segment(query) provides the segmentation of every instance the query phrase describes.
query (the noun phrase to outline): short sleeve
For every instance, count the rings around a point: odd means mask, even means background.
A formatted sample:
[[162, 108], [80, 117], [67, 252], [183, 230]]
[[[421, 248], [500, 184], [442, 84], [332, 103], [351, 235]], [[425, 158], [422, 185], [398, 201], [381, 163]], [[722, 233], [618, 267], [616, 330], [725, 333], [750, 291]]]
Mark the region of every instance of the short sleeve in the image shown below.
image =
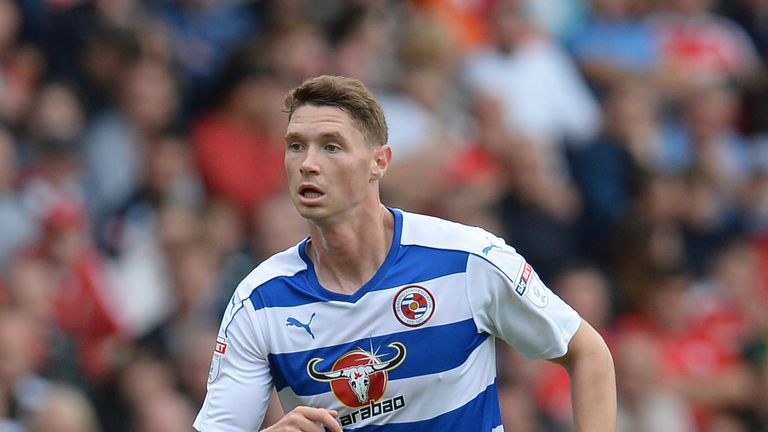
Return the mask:
[[475, 322], [479, 330], [500, 338], [530, 359], [549, 359], [562, 356], [567, 352], [568, 344], [581, 323], [581, 318], [576, 312], [545, 285], [529, 263], [511, 247], [498, 238], [493, 238], [493, 244], [484, 250], [482, 255], [471, 255], [467, 264], [467, 295]]
[[261, 424], [266, 412], [273, 384], [266, 354], [264, 333], [266, 329], [258, 323], [258, 312], [253, 307], [249, 299], [238, 301], [234, 298], [224, 315], [213, 353], [213, 357], [208, 379], [207, 392], [204, 403], [194, 423], [194, 427], [199, 431], [234, 432], [255, 431]]

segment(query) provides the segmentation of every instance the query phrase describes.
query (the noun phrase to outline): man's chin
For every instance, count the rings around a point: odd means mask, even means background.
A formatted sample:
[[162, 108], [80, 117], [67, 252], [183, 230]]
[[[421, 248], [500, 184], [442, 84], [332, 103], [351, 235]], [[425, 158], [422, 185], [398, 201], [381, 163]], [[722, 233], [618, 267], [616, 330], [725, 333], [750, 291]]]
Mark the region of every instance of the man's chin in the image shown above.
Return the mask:
[[316, 206], [311, 206], [298, 205], [297, 208], [298, 213], [304, 218], [311, 221], [316, 221], [321, 220], [327, 217], [328, 213], [326, 209]]

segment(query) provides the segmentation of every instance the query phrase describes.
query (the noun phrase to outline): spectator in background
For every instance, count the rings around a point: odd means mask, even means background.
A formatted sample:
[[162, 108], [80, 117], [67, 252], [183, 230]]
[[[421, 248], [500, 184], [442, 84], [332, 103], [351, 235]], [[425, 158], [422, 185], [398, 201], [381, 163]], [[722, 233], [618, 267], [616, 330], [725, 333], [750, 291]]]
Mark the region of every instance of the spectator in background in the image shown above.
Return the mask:
[[38, 48], [19, 40], [22, 23], [19, 7], [13, 0], [1, 0], [0, 5], [0, 121], [14, 125], [18, 125], [23, 119], [40, 81], [45, 73], [45, 59]]
[[166, 64], [170, 63], [170, 43], [165, 35], [165, 28], [159, 18], [146, 7], [148, 2], [140, 0], [32, 0], [23, 2], [28, 24], [26, 29], [45, 51], [51, 77], [72, 83], [78, 94], [85, 102], [84, 107], [90, 119], [110, 109], [118, 99], [118, 91], [125, 70], [141, 56]]
[[32, 221], [36, 223], [42, 233], [45, 228], [45, 218], [54, 212], [57, 207], [63, 205], [78, 208], [85, 208], [86, 195], [83, 185], [83, 178], [85, 174], [80, 164], [82, 155], [79, 151], [78, 141], [69, 139], [59, 139], [51, 137], [36, 142], [30, 146], [35, 153], [35, 157], [27, 169], [20, 187], [25, 206], [31, 215]]
[[194, 212], [202, 206], [203, 194], [201, 183], [195, 168], [190, 145], [185, 136], [172, 134], [163, 134], [147, 140], [146, 175], [138, 189], [123, 203], [103, 220], [97, 235], [101, 246], [110, 256], [109, 277], [116, 296], [119, 300], [121, 320], [130, 328], [132, 334], [140, 336], [163, 320], [170, 312], [173, 301], [167, 259], [159, 240], [162, 230], [160, 213], [165, 205], [187, 208]]
[[744, 238], [736, 237], [725, 242], [711, 253], [704, 277], [694, 288], [688, 301], [696, 306], [692, 317], [693, 323], [715, 341], [722, 352], [732, 361], [737, 361], [750, 342], [759, 338], [762, 332], [768, 329], [768, 318], [764, 313], [768, 306], [768, 292], [759, 276], [759, 261], [755, 248]]
[[679, 172], [698, 168], [717, 185], [718, 190], [730, 200], [735, 199], [753, 169], [748, 142], [738, 130], [738, 99], [737, 90], [724, 81], [716, 81], [691, 86], [692, 91], [682, 100], [682, 121], [669, 127], [665, 139], [665, 144], [669, 149], [666, 157], [662, 162], [663, 169]]
[[96, 116], [109, 109], [118, 99], [117, 90], [120, 86], [123, 71], [141, 55], [141, 49], [136, 32], [140, 25], [148, 19], [148, 12], [143, 6], [143, 2], [134, 0], [93, 0], [59, 5], [45, 5], [42, 13], [43, 29], [39, 37], [50, 62], [50, 70], [53, 76], [72, 82], [85, 102], [85, 107], [90, 117]]
[[97, 234], [101, 247], [117, 258], [125, 253], [129, 253], [129, 249], [146, 237], [154, 235], [154, 220], [159, 207], [168, 202], [194, 209], [200, 208], [204, 199], [201, 181], [196, 171], [190, 144], [184, 135], [169, 133], [149, 137], [146, 142], [144, 164], [142, 168], [145, 174], [140, 183], [129, 197], [105, 217]]
[[[501, 218], [504, 235], [529, 257], [531, 261], [536, 263], [539, 272], [548, 277], [582, 253], [577, 232], [578, 219], [581, 209], [581, 202], [573, 182], [552, 168], [558, 164], [554, 161], [558, 156], [551, 147], [539, 147], [529, 141], [524, 141], [508, 149], [508, 161], [504, 167], [506, 172], [506, 188], [497, 207]], [[553, 175], [557, 172], [562, 176]]]
[[102, 383], [110, 378], [116, 364], [121, 344], [122, 328], [115, 311], [114, 299], [104, 274], [104, 263], [101, 256], [91, 243], [87, 216], [83, 209], [72, 203], [63, 202], [51, 208], [43, 220], [43, 235], [28, 259], [43, 259], [55, 276], [54, 285], [51, 295], [54, 301], [57, 326], [74, 339], [80, 364], [88, 379], [95, 383]]
[[87, 125], [87, 119], [84, 106], [71, 84], [58, 80], [49, 80], [42, 83], [35, 96], [25, 117], [20, 135], [21, 145], [20, 165], [27, 175], [29, 170], [35, 171], [35, 164], [42, 155], [38, 153], [45, 151], [41, 147], [52, 141], [72, 146], [74, 152], [79, 153], [82, 149], [81, 141]]
[[399, 8], [390, 8], [386, 2], [370, 2], [369, 6], [360, 2], [346, 9], [329, 23], [329, 39], [335, 54], [333, 64], [334, 73], [344, 76], [355, 76], [368, 85], [376, 92], [391, 84], [393, 76], [397, 73], [398, 65], [396, 61], [397, 47], [394, 42], [399, 39], [394, 32], [400, 12]]
[[85, 139], [83, 152], [89, 177], [87, 181], [90, 197], [90, 206], [100, 225], [103, 218], [123, 205], [141, 187], [141, 180], [146, 174], [147, 147], [151, 139], [170, 130], [177, 119], [180, 101], [176, 84], [170, 72], [163, 65], [149, 61], [140, 61], [120, 72], [119, 101], [111, 110], [93, 120]]
[[676, 361], [696, 362], [696, 353], [687, 358], [686, 349], [693, 349], [695, 338], [689, 332], [690, 310], [684, 300], [691, 283], [691, 275], [683, 268], [668, 269], [656, 269], [646, 283], [645, 289], [646, 295], [642, 297], [626, 312], [617, 317], [617, 328], [615, 348], [620, 360], [623, 383], [619, 391], [623, 412], [624, 430], [632, 430], [633, 424], [641, 430], [655, 430], [650, 427], [662, 424], [680, 428], [681, 431], [696, 430], [693, 423], [693, 412], [685, 397], [664, 385], [664, 381], [672, 380], [673, 374], [680, 374], [672, 364]]
[[187, 240], [184, 244], [179, 244], [176, 256], [170, 261], [173, 293], [172, 294], [176, 304], [171, 314], [139, 341], [139, 345], [147, 347], [158, 357], [162, 359], [170, 359], [178, 350], [177, 345], [180, 341], [185, 329], [196, 323], [208, 323], [213, 324], [219, 317], [217, 309], [220, 292], [217, 282], [216, 262], [214, 252], [197, 237]]
[[491, 98], [475, 104], [475, 112], [480, 134], [477, 148], [466, 153], [469, 157], [463, 167], [459, 165], [459, 171], [476, 186], [474, 198], [494, 203], [488, 207], [494, 211], [506, 238], [515, 242], [517, 248], [526, 253], [542, 274], [549, 276], [579, 251], [575, 230], [580, 208], [580, 202], [568, 173], [563, 171], [564, 165], [563, 154], [556, 148], [509, 129], [505, 126], [500, 104]]
[[754, 45], [742, 28], [726, 18], [711, 13], [713, 0], [674, 0], [662, 6], [662, 11], [654, 17], [652, 23], [661, 55], [661, 63], [664, 76], [663, 87], [668, 94], [675, 96], [685, 95], [692, 85], [698, 85], [705, 81], [732, 80], [744, 84], [754, 79], [760, 64]]
[[662, 379], [666, 387], [684, 400], [690, 406], [696, 428], [703, 430], [731, 408], [744, 408], [748, 405], [752, 388], [750, 371], [745, 366], [743, 359], [729, 350], [728, 343], [737, 341], [732, 340], [725, 344], [708, 327], [700, 325], [697, 315], [700, 304], [690, 300], [692, 278], [688, 272], [677, 269], [658, 270], [647, 288], [647, 294], [635, 310], [639, 313], [624, 315], [618, 319], [619, 337], [637, 332], [651, 338], [659, 354], [659, 369], [655, 375]]
[[18, 185], [16, 143], [9, 131], [4, 128], [0, 127], [0, 226], [4, 232], [0, 236], [0, 276], [8, 272], [8, 266], [14, 254], [25, 245], [31, 242], [35, 237], [37, 228], [22, 200], [18, 189]]
[[280, 104], [284, 86], [269, 66], [234, 63], [225, 78], [226, 87], [222, 90], [220, 103], [212, 111], [201, 117], [193, 124], [191, 136], [197, 163], [208, 193], [215, 198], [227, 200], [235, 206], [243, 221], [249, 221], [252, 214], [272, 196], [284, 187], [282, 128], [285, 124], [285, 118], [276, 118], [274, 112], [280, 113]]
[[745, 206], [744, 197], [750, 180], [754, 175], [756, 165], [752, 157], [751, 144], [737, 129], [738, 100], [734, 89], [725, 83], [711, 83], [695, 87], [695, 92], [685, 98], [682, 123], [668, 127], [665, 142], [668, 148], [678, 149], [675, 162], [670, 158], [666, 167], [686, 173], [686, 183], [690, 204], [687, 208], [684, 223], [688, 259], [696, 271], [700, 271], [707, 257], [723, 238], [743, 230], [741, 210]]
[[404, 27], [399, 56], [400, 62], [403, 66], [399, 81], [392, 91], [386, 92], [379, 98], [390, 127], [389, 144], [398, 156], [390, 168], [391, 176], [382, 183], [382, 192], [393, 206], [400, 208], [421, 209], [439, 208], [445, 200], [441, 199], [452, 182], [450, 176], [445, 174], [445, 167], [455, 159], [460, 158], [458, 154], [467, 143], [469, 117], [467, 111], [459, 102], [460, 95], [452, 86], [456, 71], [456, 56], [447, 30], [435, 19], [425, 15], [414, 15]]
[[457, 51], [463, 55], [486, 44], [490, 41], [491, 35], [487, 24], [493, 5], [493, 1], [489, 0], [466, 2], [456, 2], [448, 0], [418, 0], [413, 2], [414, 6], [440, 22], [443, 27], [450, 31], [452, 38], [456, 45]]
[[652, 30], [637, 9], [637, 3], [629, 0], [589, 0], [591, 15], [568, 41], [579, 67], [594, 90], [601, 95], [608, 89], [627, 79], [654, 79], [658, 71], [658, 54]]
[[[120, 379], [119, 395], [124, 405], [123, 418], [119, 420], [119, 424], [108, 430], [154, 432], [167, 432], [188, 431], [190, 425], [194, 418], [193, 409], [189, 403], [176, 388], [176, 379], [172, 365], [145, 353], [140, 352], [128, 363]], [[125, 412], [132, 413], [128, 416], [124, 416]]]
[[3, 293], [3, 305], [25, 316], [35, 328], [39, 335], [41, 342], [34, 365], [35, 370], [47, 378], [86, 388], [90, 386], [89, 378], [85, 376], [79, 355], [77, 342], [73, 334], [65, 332], [60, 323], [57, 306], [57, 277], [51, 264], [43, 258], [32, 258], [21, 256], [13, 263], [6, 288]]
[[228, 2], [197, 0], [159, 1], [151, 0], [154, 11], [162, 20], [168, 32], [174, 64], [182, 77], [184, 104], [192, 112], [197, 113], [217, 82], [217, 77], [224, 67], [229, 56], [241, 42], [260, 30], [258, 23], [246, 5]]
[[[631, 207], [620, 221], [611, 236], [607, 265], [616, 281], [618, 292], [617, 300], [620, 310], [635, 310], [647, 295], [647, 287], [653, 284], [654, 275], [658, 270], [686, 266], [685, 242], [682, 230], [682, 221], [685, 213], [686, 191], [684, 181], [680, 176], [652, 172], [642, 178], [636, 194], [633, 198]], [[628, 255], [634, 259], [625, 259]]]
[[251, 55], [256, 58], [266, 57], [266, 61], [276, 69], [278, 75], [287, 82], [298, 82], [308, 77], [328, 71], [333, 61], [334, 52], [330, 50], [329, 43], [324, 36], [322, 28], [311, 22], [303, 21], [302, 22], [288, 23], [272, 29], [254, 47], [248, 47], [255, 51]]
[[645, 175], [656, 170], [664, 154], [663, 137], [660, 121], [660, 108], [659, 99], [652, 86], [641, 80], [628, 79], [617, 83], [609, 89], [603, 100], [603, 127], [601, 133], [588, 146], [574, 151], [570, 159], [572, 173], [584, 203], [583, 224], [583, 240], [595, 245], [589, 251], [591, 256], [604, 262], [608, 257], [608, 247], [618, 225], [630, 210]]
[[613, 349], [616, 356], [619, 408], [617, 427], [617, 432], [658, 431], [692, 432], [697, 431], [689, 406], [684, 398], [669, 390], [664, 383], [659, 346], [653, 339], [641, 333], [630, 332], [620, 337]]
[[569, 57], [551, 39], [534, 28], [522, 5], [515, 1], [503, 0], [494, 8], [491, 20], [494, 31], [493, 44], [467, 58], [465, 80], [473, 97], [480, 100], [491, 98], [497, 100], [501, 105], [504, 123], [509, 130], [557, 147], [566, 142], [578, 142], [588, 139], [597, 132], [600, 121], [598, 106]]
[[54, 385], [43, 399], [40, 409], [31, 418], [26, 424], [29, 432], [99, 432], [99, 428], [94, 408], [86, 396], [79, 390], [73, 387], [61, 385]]
[[19, 312], [3, 307], [0, 311], [0, 390], [0, 429], [11, 432], [24, 432], [23, 424], [42, 409], [45, 398], [50, 390], [50, 383], [39, 376], [35, 368], [38, 364], [36, 357], [39, 351], [41, 342], [36, 327], [30, 318]]

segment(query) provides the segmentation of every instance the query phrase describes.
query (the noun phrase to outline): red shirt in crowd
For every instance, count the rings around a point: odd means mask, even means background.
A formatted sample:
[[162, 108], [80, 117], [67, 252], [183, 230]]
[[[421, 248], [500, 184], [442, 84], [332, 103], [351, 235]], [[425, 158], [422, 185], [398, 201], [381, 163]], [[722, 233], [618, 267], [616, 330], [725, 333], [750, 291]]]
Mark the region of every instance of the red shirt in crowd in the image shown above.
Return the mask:
[[212, 114], [202, 119], [193, 129], [192, 139], [198, 165], [205, 184], [212, 195], [224, 198], [235, 204], [246, 220], [250, 219], [255, 208], [259, 207], [284, 186], [284, 170], [283, 166], [284, 150], [282, 142], [271, 140], [261, 131], [256, 128], [250, 128], [234, 122], [219, 114]]

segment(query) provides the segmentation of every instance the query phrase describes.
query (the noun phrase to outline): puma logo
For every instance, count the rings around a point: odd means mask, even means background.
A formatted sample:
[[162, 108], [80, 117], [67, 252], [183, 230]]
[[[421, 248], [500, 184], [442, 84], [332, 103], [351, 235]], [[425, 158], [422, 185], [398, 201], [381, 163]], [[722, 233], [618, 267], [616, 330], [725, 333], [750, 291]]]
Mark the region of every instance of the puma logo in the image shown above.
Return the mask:
[[292, 317], [288, 317], [286, 322], [286, 326], [292, 326], [305, 329], [308, 334], [315, 340], [315, 336], [312, 331], [310, 327], [312, 321], [316, 314], [312, 312], [309, 322], [305, 324]]
[[482, 249], [482, 253], [487, 256], [490, 251], [494, 248], [498, 248], [501, 249], [500, 246], [494, 245], [492, 242], [490, 245]]

